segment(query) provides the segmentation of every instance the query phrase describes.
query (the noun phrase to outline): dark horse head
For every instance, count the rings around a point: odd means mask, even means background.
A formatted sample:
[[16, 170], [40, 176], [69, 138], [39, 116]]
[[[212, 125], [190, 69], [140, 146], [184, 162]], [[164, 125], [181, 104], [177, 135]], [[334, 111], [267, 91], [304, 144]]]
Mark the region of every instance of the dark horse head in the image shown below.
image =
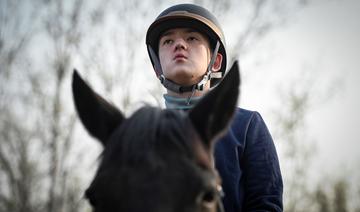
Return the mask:
[[94, 179], [85, 194], [95, 212], [203, 212], [218, 211], [221, 206], [221, 199], [220, 195], [221, 183], [213, 164], [212, 151], [215, 140], [225, 131], [235, 111], [238, 94], [239, 80], [238, 67], [236, 63], [218, 86], [207, 94], [194, 108], [187, 112], [149, 107], [143, 107], [128, 118], [124, 117], [121, 112], [93, 91], [81, 78], [75, 70], [73, 77], [73, 92], [75, 104], [79, 117], [89, 133], [100, 141], [104, 148], [101, 161]]

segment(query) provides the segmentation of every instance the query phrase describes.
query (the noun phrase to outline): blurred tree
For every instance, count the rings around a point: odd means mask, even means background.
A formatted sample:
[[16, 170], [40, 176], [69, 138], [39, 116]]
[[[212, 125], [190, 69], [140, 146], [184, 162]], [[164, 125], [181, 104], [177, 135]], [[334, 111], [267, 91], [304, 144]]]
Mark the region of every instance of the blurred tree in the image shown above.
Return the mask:
[[[25, 51], [32, 39], [36, 30], [36, 26], [29, 26], [25, 19], [38, 19], [39, 17], [34, 9], [26, 10], [25, 7], [29, 6], [30, 2], [25, 2], [21, 5], [16, 1], [0, 1], [0, 85], [0, 177], [0, 211], [31, 211], [39, 207], [38, 203], [32, 193], [38, 188], [39, 183], [36, 179], [39, 177], [38, 168], [30, 152], [31, 148], [29, 141], [37, 139], [35, 133], [27, 128], [26, 109], [22, 106], [29, 103], [30, 99], [26, 96], [24, 79], [26, 78], [22, 73], [16, 70], [21, 66], [25, 66], [26, 55]], [[38, 2], [34, 2], [35, 7], [39, 6]], [[27, 69], [23, 70], [26, 74]], [[23, 17], [21, 18], [12, 18], [14, 17]], [[23, 101], [19, 101], [20, 97]]]
[[[294, 83], [294, 88], [288, 90], [282, 94], [282, 110], [275, 110], [277, 127], [277, 132], [275, 135], [275, 140], [283, 144], [281, 155], [282, 170], [284, 174], [283, 178], [284, 182], [284, 198], [285, 210], [290, 212], [309, 211], [311, 203], [311, 192], [308, 187], [309, 181], [308, 173], [311, 157], [313, 153], [313, 146], [310, 145], [308, 136], [305, 129], [305, 118], [310, 105], [311, 100], [309, 95], [312, 91], [302, 84], [298, 86]], [[304, 84], [308, 83], [305, 79], [301, 79]]]
[[360, 198], [360, 189], [359, 185], [357, 185], [356, 195], [355, 196], [355, 200], [356, 203], [355, 206], [356, 204], [355, 209], [354, 211], [356, 212], [360, 212], [360, 202], [358, 201]]
[[[311, 179], [311, 166], [316, 152], [316, 148], [314, 140], [309, 134], [307, 128], [307, 119], [311, 114], [312, 109], [319, 107], [327, 102], [333, 97], [336, 90], [331, 81], [325, 87], [316, 87], [316, 79], [319, 79], [318, 72], [309, 68], [302, 71], [300, 76], [293, 76], [292, 80], [280, 90], [281, 105], [273, 110], [275, 119], [276, 127], [275, 139], [281, 147], [280, 158], [284, 182], [284, 199], [285, 211], [293, 212], [318, 211], [322, 212], [333, 211], [349, 211], [348, 206], [348, 202], [352, 200], [348, 195], [351, 191], [347, 185], [349, 179], [341, 178], [334, 183], [330, 182], [335, 176], [319, 176], [321, 182], [317, 182]], [[333, 189], [333, 192], [328, 192], [323, 189]], [[352, 174], [348, 173], [349, 177]], [[317, 186], [315, 190], [313, 188]]]
[[[64, 85], [74, 47], [78, 45], [82, 38], [79, 32], [78, 20], [82, 10], [82, 1], [78, 0], [64, 5], [62, 1], [29, 1], [25, 0], [9, 1], [1, 0], [0, 27], [1, 80], [0, 93], [1, 102], [0, 149], [0, 211], [50, 211], [79, 211], [81, 196], [79, 186], [76, 182], [77, 176], [71, 176], [72, 169], [77, 165], [69, 156], [73, 144], [72, 139], [75, 120], [75, 116], [69, 112], [65, 105]], [[41, 67], [35, 62], [43, 52], [41, 57], [47, 59], [41, 61]]]
[[[46, 207], [48, 211], [68, 211], [65, 205], [68, 200], [66, 198], [70, 196], [71, 191], [67, 184], [70, 167], [66, 167], [66, 163], [69, 158], [68, 154], [73, 143], [72, 138], [75, 120], [73, 115], [67, 113], [63, 107], [64, 103], [62, 99], [65, 91], [63, 87], [67, 73], [70, 69], [71, 57], [73, 49], [81, 42], [81, 34], [79, 30], [79, 19], [82, 14], [83, 6], [83, 0], [77, 0], [70, 3], [70, 9], [66, 10], [66, 2], [60, 1], [49, 2], [47, 6], [47, 10], [45, 14], [45, 31], [52, 45], [53, 55], [49, 57], [50, 64], [49, 71], [49, 78], [53, 82], [50, 88], [52, 92], [47, 100], [42, 105], [48, 105], [48, 109], [44, 108], [48, 113], [49, 120], [44, 120], [49, 130], [48, 144], [49, 158], [49, 177], [48, 198]], [[69, 114], [67, 119], [62, 116]]]
[[347, 182], [343, 179], [339, 179], [341, 180], [336, 181], [333, 188], [334, 188], [334, 196], [333, 205], [334, 211], [339, 212], [348, 212], [348, 189]]
[[330, 210], [331, 208], [329, 199], [327, 193], [319, 186], [315, 192], [315, 200], [313, 200], [317, 203], [318, 207], [317, 211], [320, 212], [328, 212], [332, 211]]

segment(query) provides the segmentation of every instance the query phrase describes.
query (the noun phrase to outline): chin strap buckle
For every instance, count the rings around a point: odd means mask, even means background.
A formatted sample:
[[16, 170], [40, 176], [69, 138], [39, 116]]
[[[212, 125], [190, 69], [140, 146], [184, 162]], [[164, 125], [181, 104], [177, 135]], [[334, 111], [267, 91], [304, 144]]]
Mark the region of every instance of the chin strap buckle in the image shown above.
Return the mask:
[[207, 72], [203, 77], [203, 78], [200, 82], [195, 85], [195, 89], [200, 90], [198, 91], [203, 91], [206, 85], [206, 84], [210, 78], [210, 73], [212, 72]]
[[[219, 76], [217, 73], [218, 72], [212, 72], [212, 66], [214, 65], [218, 52], [220, 46], [220, 42], [218, 40], [217, 42], [214, 50], [209, 64], [207, 68], [207, 71], [203, 77], [203, 78], [200, 82], [196, 84], [196, 89], [200, 91], [204, 90], [206, 84], [214, 75], [217, 79]], [[221, 74], [220, 72], [220, 77], [221, 79]]]

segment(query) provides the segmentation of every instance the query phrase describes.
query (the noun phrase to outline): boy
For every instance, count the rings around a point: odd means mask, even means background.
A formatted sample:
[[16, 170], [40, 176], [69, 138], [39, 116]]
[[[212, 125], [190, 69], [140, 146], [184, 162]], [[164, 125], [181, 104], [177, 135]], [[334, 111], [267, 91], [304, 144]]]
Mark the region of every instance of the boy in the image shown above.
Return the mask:
[[[224, 35], [216, 18], [207, 10], [199, 6], [191, 4], [179, 4], [171, 7], [163, 11], [150, 26], [147, 32], [146, 41], [150, 58], [157, 76], [168, 91], [164, 96], [166, 108], [188, 110], [206, 93], [219, 82], [225, 73], [226, 65], [226, 52]], [[276, 149], [270, 134], [264, 122], [259, 113], [238, 108], [230, 128], [226, 135], [218, 141], [214, 151], [215, 165], [222, 179], [224, 194], [223, 203], [226, 212], [241, 211], [283, 211], [282, 199], [283, 185]]]

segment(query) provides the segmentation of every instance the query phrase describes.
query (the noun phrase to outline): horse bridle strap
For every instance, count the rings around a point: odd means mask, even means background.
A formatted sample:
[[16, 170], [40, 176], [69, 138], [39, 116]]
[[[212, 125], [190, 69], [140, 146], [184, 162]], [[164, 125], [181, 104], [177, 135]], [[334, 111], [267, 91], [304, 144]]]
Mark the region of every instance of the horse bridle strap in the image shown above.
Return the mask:
[[221, 199], [218, 200], [217, 208], [217, 212], [225, 212]]
[[222, 199], [224, 195], [224, 193], [221, 185], [218, 185], [217, 188], [218, 195], [217, 206], [217, 212], [225, 212], [222, 201]]

